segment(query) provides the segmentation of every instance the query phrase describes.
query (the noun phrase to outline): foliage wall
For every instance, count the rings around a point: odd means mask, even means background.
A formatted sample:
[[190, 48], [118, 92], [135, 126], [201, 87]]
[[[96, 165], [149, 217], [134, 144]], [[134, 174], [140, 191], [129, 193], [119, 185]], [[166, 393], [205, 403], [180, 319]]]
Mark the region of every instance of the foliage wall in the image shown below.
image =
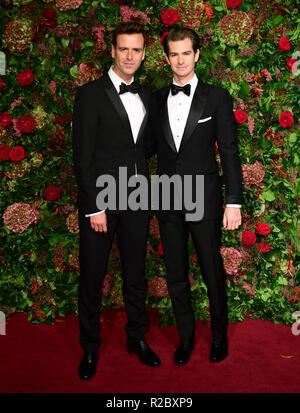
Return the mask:
[[[197, 74], [205, 82], [227, 88], [233, 98], [239, 141], [239, 151], [242, 162], [245, 204], [242, 210], [243, 222], [239, 230], [222, 232], [222, 254], [227, 275], [230, 321], [242, 320], [246, 315], [290, 324], [292, 320], [292, 313], [299, 309], [300, 279], [297, 270], [299, 247], [297, 243], [297, 218], [299, 199], [297, 192], [299, 159], [297, 137], [297, 118], [299, 83], [297, 63], [298, 11], [294, 1], [188, 0], [143, 0], [137, 1], [105, 0], [1, 0], [0, 13], [1, 56], [0, 61], [0, 215], [1, 219], [0, 276], [0, 310], [8, 315], [18, 311], [26, 312], [31, 321], [51, 323], [59, 316], [77, 312], [77, 294], [79, 270], [78, 255], [78, 228], [76, 204], [76, 189], [72, 161], [71, 121], [75, 91], [79, 86], [102, 75], [112, 65], [110, 35], [117, 22], [133, 20], [144, 23], [147, 31], [147, 56], [136, 77], [138, 81], [154, 90], [168, 84], [172, 77], [164, 59], [160, 38], [174, 25], [186, 25], [196, 30], [201, 40], [201, 57], [196, 67]], [[173, 315], [167, 290], [157, 220], [152, 213], [146, 263], [148, 284], [147, 305], [158, 308], [163, 325], [173, 323]], [[102, 292], [104, 308], [119, 307], [119, 323], [125, 322], [121, 291], [121, 281], [118, 251], [114, 242]], [[193, 303], [197, 319], [208, 319], [209, 311], [206, 291], [196, 261], [194, 250], [190, 242], [190, 279]], [[156, 161], [154, 157], [149, 164], [153, 172]], [[222, 174], [217, 146], [216, 155]]]

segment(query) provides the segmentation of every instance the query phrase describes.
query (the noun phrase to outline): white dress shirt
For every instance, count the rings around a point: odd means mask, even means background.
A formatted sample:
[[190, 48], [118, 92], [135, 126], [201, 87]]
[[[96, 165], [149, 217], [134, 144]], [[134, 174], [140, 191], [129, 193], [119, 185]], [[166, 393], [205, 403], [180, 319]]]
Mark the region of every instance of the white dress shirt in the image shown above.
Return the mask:
[[[127, 113], [129, 120], [134, 141], [135, 143], [144, 117], [146, 112], [144, 105], [138, 93], [134, 94], [129, 92], [126, 92], [120, 95], [119, 95]], [[119, 93], [121, 83], [125, 83], [125, 81], [117, 75], [114, 71], [112, 67], [108, 70], [108, 74], [112, 82], [118, 93]], [[105, 211], [100, 211], [98, 212], [84, 215], [87, 217], [96, 215]], [[133, 77], [130, 84], [134, 81]]]
[[[191, 85], [190, 94], [189, 96], [182, 92], [177, 93], [177, 94], [173, 96], [170, 89], [167, 102], [170, 126], [175, 144], [177, 151], [179, 151], [180, 146], [186, 124], [191, 105], [196, 88], [198, 83], [198, 79], [195, 73], [193, 77], [188, 83]], [[226, 207], [236, 207], [240, 208], [242, 206], [238, 204], [227, 204]], [[184, 85], [178, 85], [173, 78], [173, 84], [180, 86], [186, 86]]]
[[[146, 112], [145, 108], [141, 99], [138, 93], [124, 92], [126, 93], [121, 94], [120, 98], [124, 106], [128, 116], [134, 140], [135, 143], [143, 120]], [[119, 93], [121, 83], [125, 83], [126, 82], [116, 74], [111, 67], [108, 72], [108, 74], [118, 93]], [[134, 81], [133, 77], [130, 84]]]
[[[195, 91], [198, 83], [198, 79], [195, 73], [194, 76], [188, 83], [191, 85], [191, 90], [189, 96], [182, 92], [180, 92], [173, 96], [170, 90], [167, 102], [169, 119], [171, 129], [177, 151], [179, 151], [180, 144], [183, 136], [184, 131], [188, 116]], [[183, 86], [179, 85], [173, 80], [174, 85]]]

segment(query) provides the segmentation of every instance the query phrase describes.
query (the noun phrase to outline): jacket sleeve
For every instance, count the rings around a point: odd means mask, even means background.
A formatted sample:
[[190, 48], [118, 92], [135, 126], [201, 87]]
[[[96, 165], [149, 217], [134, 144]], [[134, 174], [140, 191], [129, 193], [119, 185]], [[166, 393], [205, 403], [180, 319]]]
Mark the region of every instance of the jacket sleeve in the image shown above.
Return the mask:
[[241, 164], [238, 152], [236, 122], [233, 111], [233, 102], [228, 90], [223, 89], [224, 92], [219, 104], [217, 111], [217, 136], [218, 148], [220, 155], [221, 163], [224, 176], [226, 200], [225, 200], [226, 204], [243, 204], [243, 193]]
[[78, 186], [79, 204], [81, 211], [85, 214], [94, 213], [100, 210], [96, 207], [96, 195], [97, 197], [95, 162], [96, 138], [96, 134], [98, 119], [98, 114], [96, 109], [86, 87], [82, 86], [77, 91], [75, 98], [72, 121], [73, 155], [75, 174]]

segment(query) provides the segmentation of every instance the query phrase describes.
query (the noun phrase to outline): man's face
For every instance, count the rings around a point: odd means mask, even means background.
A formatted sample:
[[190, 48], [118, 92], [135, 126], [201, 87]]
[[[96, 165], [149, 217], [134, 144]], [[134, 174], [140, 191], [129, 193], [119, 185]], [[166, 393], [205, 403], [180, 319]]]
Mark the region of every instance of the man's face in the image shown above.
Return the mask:
[[114, 65], [114, 70], [119, 76], [125, 80], [130, 80], [140, 66], [142, 61], [145, 57], [144, 36], [140, 33], [135, 34], [121, 34], [117, 36], [117, 42], [116, 47], [112, 46], [112, 56], [115, 60]]
[[196, 63], [199, 57], [199, 49], [195, 53], [192, 46], [192, 41], [188, 38], [184, 38], [186, 39], [175, 41], [169, 41], [169, 56], [166, 56], [166, 60], [170, 65], [174, 75], [174, 77], [181, 78], [191, 78], [194, 72], [195, 63]]

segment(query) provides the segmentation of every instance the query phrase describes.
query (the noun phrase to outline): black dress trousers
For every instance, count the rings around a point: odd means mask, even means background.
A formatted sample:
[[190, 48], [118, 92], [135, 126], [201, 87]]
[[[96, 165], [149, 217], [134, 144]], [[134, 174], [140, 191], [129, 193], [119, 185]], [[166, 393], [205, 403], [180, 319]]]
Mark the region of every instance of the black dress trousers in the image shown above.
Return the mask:
[[205, 220], [198, 222], [185, 221], [184, 214], [168, 214], [159, 220], [166, 270], [166, 276], [169, 293], [171, 298], [179, 336], [183, 342], [188, 343], [194, 340], [194, 314], [191, 302], [189, 277], [188, 237], [190, 232], [192, 238], [198, 262], [202, 276], [207, 288], [210, 307], [211, 328], [212, 332], [212, 339], [214, 343], [221, 343], [225, 340], [227, 333], [227, 309], [226, 276], [223, 265], [223, 260], [220, 252], [221, 240], [221, 224], [220, 219]]
[[107, 268], [108, 256], [112, 245], [114, 234], [116, 233], [121, 260], [123, 284], [122, 288], [124, 304], [128, 320], [125, 329], [129, 338], [140, 340], [149, 329], [149, 323], [145, 305], [146, 289], [146, 283], [144, 271], [149, 217], [149, 211], [134, 211], [128, 210], [114, 214], [107, 214], [107, 234], [97, 232], [92, 229], [89, 218], [79, 214], [80, 242], [79, 256], [80, 270], [78, 307], [79, 311], [79, 328], [80, 332], [79, 339], [81, 345], [85, 351], [92, 351], [97, 349], [100, 343], [99, 335], [101, 327], [100, 319], [101, 301], [100, 292]]

